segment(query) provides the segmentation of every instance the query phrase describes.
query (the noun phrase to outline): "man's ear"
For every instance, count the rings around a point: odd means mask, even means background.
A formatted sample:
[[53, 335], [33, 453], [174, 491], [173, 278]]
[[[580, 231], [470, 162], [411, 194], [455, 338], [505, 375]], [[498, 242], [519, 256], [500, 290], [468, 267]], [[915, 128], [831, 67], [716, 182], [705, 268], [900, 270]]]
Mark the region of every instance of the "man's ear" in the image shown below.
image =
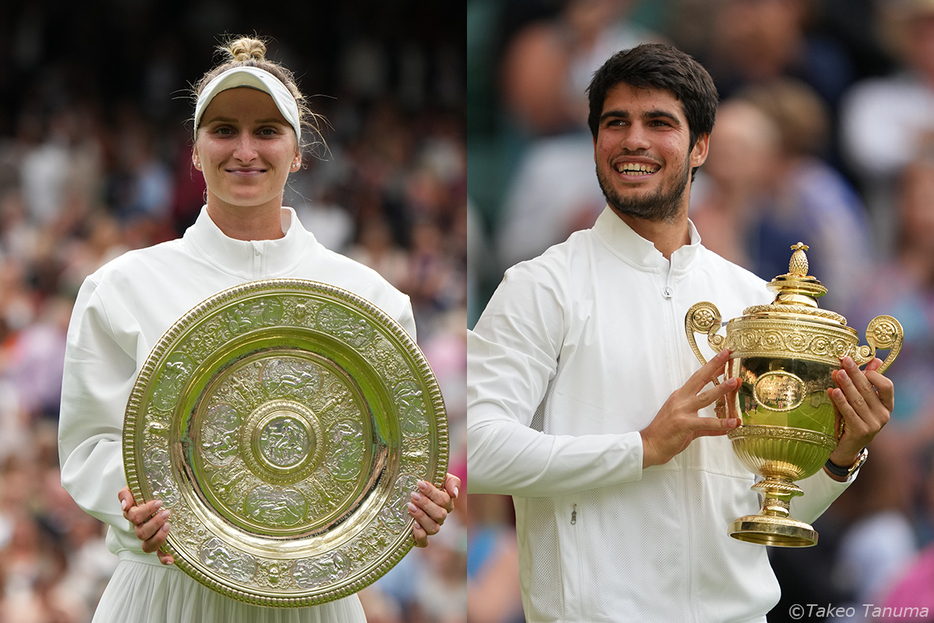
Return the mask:
[[710, 134], [704, 134], [699, 136], [691, 151], [690, 158], [690, 162], [691, 168], [699, 167], [705, 162], [708, 154]]

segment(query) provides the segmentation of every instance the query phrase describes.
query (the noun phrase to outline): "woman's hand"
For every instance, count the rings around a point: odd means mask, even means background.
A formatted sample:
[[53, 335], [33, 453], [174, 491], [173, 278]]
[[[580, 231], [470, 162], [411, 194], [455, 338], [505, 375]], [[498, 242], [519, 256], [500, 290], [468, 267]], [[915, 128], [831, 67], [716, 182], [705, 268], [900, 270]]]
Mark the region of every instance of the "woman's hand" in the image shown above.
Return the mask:
[[159, 549], [165, 542], [170, 528], [168, 521], [171, 512], [165, 509], [159, 511], [163, 503], [159, 500], [153, 500], [137, 506], [135, 500], [128, 487], [124, 487], [118, 494], [124, 517], [133, 525], [136, 536], [142, 541], [142, 548], [144, 552], [151, 553], [155, 551], [162, 565], [174, 564], [174, 558]]
[[408, 506], [409, 513], [415, 520], [413, 527], [413, 536], [416, 547], [427, 547], [429, 535], [437, 534], [446, 519], [448, 514], [454, 510], [454, 500], [458, 497], [461, 481], [458, 477], [447, 473], [443, 488], [439, 489], [425, 481], [418, 481], [418, 491], [411, 494], [411, 501]]

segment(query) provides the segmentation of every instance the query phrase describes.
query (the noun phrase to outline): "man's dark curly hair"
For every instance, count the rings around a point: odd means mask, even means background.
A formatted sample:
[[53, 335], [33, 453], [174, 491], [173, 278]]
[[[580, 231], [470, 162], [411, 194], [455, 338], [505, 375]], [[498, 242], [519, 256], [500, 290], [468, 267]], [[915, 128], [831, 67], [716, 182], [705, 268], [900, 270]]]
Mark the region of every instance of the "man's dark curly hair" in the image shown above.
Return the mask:
[[634, 48], [618, 52], [607, 60], [600, 69], [596, 71], [588, 88], [589, 106], [588, 124], [595, 140], [598, 133], [600, 119], [608, 91], [618, 84], [623, 83], [639, 88], [663, 89], [672, 93], [681, 103], [688, 122], [691, 147], [701, 135], [712, 133], [719, 97], [712, 79], [706, 70], [689, 55], [668, 44], [643, 44]]

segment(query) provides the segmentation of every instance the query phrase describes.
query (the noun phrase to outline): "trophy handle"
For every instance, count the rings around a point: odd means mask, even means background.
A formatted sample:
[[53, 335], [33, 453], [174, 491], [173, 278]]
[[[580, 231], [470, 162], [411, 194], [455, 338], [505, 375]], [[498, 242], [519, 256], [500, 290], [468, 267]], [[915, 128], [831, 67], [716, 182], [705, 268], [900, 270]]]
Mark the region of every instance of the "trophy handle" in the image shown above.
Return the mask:
[[[708, 363], [697, 346], [694, 333], [707, 333], [708, 343], [714, 351], [719, 352], [724, 348], [725, 338], [717, 333], [721, 326], [721, 315], [718, 309], [712, 302], [701, 302], [692, 306], [687, 312], [685, 318], [685, 329], [688, 341], [695, 355], [702, 365]], [[715, 379], [714, 383], [718, 384]]]
[[893, 316], [881, 315], [870, 321], [866, 331], [866, 340], [869, 344], [861, 346], [857, 349], [857, 355], [853, 357], [858, 365], [863, 365], [876, 357], [876, 349], [889, 350], [889, 354], [877, 371], [882, 373], [893, 363], [900, 351], [904, 340], [904, 331], [901, 325]]

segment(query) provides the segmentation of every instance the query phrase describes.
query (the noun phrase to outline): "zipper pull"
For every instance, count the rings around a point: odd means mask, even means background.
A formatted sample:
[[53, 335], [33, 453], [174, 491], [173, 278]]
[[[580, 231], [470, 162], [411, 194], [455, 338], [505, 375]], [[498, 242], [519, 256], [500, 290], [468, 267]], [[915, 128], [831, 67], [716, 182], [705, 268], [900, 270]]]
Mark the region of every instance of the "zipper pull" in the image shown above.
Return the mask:
[[571, 522], [569, 522], [573, 525], [576, 525], [577, 519], [577, 504], [572, 504]]

